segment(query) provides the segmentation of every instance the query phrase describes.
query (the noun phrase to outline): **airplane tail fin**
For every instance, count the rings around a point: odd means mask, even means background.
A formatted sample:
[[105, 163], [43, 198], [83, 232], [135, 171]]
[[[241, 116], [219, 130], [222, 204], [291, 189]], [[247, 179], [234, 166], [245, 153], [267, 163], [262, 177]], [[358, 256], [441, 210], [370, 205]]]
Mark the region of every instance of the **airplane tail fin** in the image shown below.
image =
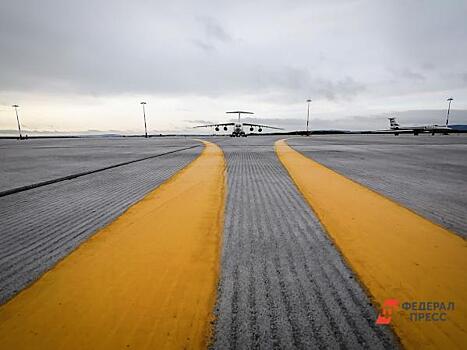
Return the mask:
[[390, 128], [392, 129], [396, 129], [400, 126], [398, 122], [397, 122], [395, 117], [390, 117], [389, 119], [388, 117], [390, 124]]

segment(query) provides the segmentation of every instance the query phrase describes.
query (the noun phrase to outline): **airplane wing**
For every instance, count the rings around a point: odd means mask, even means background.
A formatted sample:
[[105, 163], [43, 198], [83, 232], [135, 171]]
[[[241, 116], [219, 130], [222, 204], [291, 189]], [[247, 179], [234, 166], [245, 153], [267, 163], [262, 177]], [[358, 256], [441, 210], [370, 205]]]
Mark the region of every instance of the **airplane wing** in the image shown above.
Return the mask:
[[281, 130], [285, 130], [282, 128], [274, 127], [270, 126], [257, 124], [247, 123], [243, 123], [243, 125], [250, 126], [254, 126], [263, 128], [267, 128]]
[[212, 127], [227, 126], [231, 126], [236, 124], [234, 123], [220, 123], [216, 124], [203, 125], [192, 127], [195, 128]]

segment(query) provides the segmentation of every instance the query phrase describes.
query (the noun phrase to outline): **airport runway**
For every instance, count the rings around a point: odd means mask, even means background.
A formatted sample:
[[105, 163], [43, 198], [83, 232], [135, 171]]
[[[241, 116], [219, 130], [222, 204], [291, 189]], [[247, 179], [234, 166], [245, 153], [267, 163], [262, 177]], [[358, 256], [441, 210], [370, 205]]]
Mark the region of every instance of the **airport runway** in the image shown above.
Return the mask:
[[[467, 302], [465, 291], [467, 287], [467, 247], [463, 238], [374, 191], [305, 156], [293, 149], [284, 141], [278, 141], [276, 145], [276, 153], [296, 185], [347, 262], [371, 296], [374, 303], [381, 306], [391, 304], [392, 316], [391, 324], [404, 346], [410, 349], [427, 348], [465, 348], [467, 339], [464, 328], [467, 323], [465, 306]], [[432, 300], [450, 300], [452, 305], [449, 310], [457, 309], [449, 315], [449, 322], [437, 322], [440, 312], [447, 317], [446, 313], [426, 304], [433, 304]], [[422, 300], [419, 308], [415, 306], [409, 314], [407, 305], [413, 304], [413, 300]], [[419, 316], [422, 322], [413, 319]]]
[[228, 193], [226, 205], [221, 274], [216, 310], [215, 339], [213, 348], [225, 349], [280, 348], [358, 348], [379, 349], [396, 347], [396, 342], [389, 331], [375, 325], [376, 312], [352, 273], [337, 252], [313, 213], [296, 188], [274, 152], [273, 143], [278, 138], [264, 137], [251, 137], [244, 139], [233, 139], [222, 144], [227, 163]]
[[6, 349], [130, 349], [171, 349], [204, 348], [209, 340], [209, 325], [216, 296], [215, 292], [218, 279], [219, 248], [222, 232], [224, 192], [224, 158], [219, 146], [207, 143], [200, 156], [170, 179], [155, 189], [108, 225], [101, 229], [44, 275], [35, 283], [0, 308], [0, 344]]
[[[198, 142], [199, 147], [174, 153], [108, 170], [6, 196], [0, 198], [0, 302], [4, 302], [23, 288], [31, 283], [95, 232], [116, 218], [131, 205], [141, 199], [150, 191], [168, 179], [193, 160], [200, 152], [203, 146]], [[183, 139], [167, 140], [149, 140], [141, 151], [129, 152], [127, 139], [120, 144], [114, 140], [91, 140], [91, 147], [87, 147], [86, 140], [79, 140], [77, 149], [63, 151], [63, 147], [69, 147], [69, 142], [74, 140], [64, 140], [47, 140], [47, 144], [54, 142], [56, 147], [38, 150], [37, 145], [41, 140], [33, 140], [29, 156], [24, 156], [29, 141], [16, 145], [22, 149], [14, 159], [11, 144], [14, 140], [9, 140], [10, 149], [8, 169], [21, 169], [20, 180], [10, 185], [27, 184], [25, 180], [34, 181], [48, 180], [53, 176], [69, 175], [73, 171], [84, 169], [94, 169], [127, 160], [170, 151], [186, 147]], [[114, 153], [111, 160], [101, 161], [105, 154]], [[69, 153], [73, 155], [68, 163], [61, 160]], [[130, 140], [135, 149], [139, 140]], [[5, 189], [9, 183], [2, 178], [2, 184]], [[87, 159], [82, 164], [79, 159]]]
[[330, 168], [388, 197], [466, 238], [467, 234], [467, 134], [459, 135], [421, 135], [415, 136], [409, 135], [334, 135], [291, 138], [287, 143], [305, 155]]
[[0, 169], [0, 192], [14, 188], [84, 172], [160, 154], [185, 147], [189, 147], [200, 143], [190, 139], [169, 137], [144, 139], [138, 138], [107, 137], [105, 138], [80, 138], [58, 139], [31, 139], [24, 142], [8, 139], [0, 140], [0, 161], [2, 165]]
[[[389, 328], [374, 325], [378, 311], [369, 298], [365, 289], [331, 240], [303, 195], [298, 189], [275, 153], [274, 142], [284, 137], [261, 136], [244, 138], [212, 137], [203, 138], [221, 146], [225, 157], [227, 178], [224, 223], [216, 306], [212, 312], [217, 318], [213, 325], [213, 348], [388, 348], [399, 348], [398, 341]], [[180, 138], [149, 139], [73, 140], [30, 140], [21, 143], [11, 140], [0, 142], [0, 157], [6, 166], [0, 170], [5, 175], [0, 185], [3, 190], [64, 176], [84, 170], [92, 170], [153, 155], [160, 156], [13, 194], [0, 197], [0, 301], [4, 302], [51, 268], [99, 229], [116, 219], [129, 207], [194, 160], [201, 153], [202, 147], [188, 148], [201, 143]], [[290, 145], [307, 156], [461, 235], [466, 235], [465, 210], [466, 206], [467, 138], [462, 136], [433, 136], [336, 135], [294, 138], [289, 141]], [[173, 295], [168, 289], [167, 298]]]

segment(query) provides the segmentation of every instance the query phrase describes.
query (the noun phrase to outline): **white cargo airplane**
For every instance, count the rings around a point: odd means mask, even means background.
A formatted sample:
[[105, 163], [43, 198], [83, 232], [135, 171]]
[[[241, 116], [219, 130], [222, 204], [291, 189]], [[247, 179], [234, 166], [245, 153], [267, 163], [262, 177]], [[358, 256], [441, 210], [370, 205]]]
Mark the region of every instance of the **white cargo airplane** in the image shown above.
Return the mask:
[[238, 114], [238, 122], [222, 123], [213, 124], [197, 126], [193, 128], [214, 127], [216, 131], [219, 131], [221, 126], [226, 131], [228, 130], [228, 126], [234, 126], [233, 130], [230, 136], [233, 137], [246, 137], [247, 135], [244, 130], [244, 126], [248, 126], [250, 131], [254, 131], [254, 128], [257, 127], [259, 132], [261, 132], [263, 128], [266, 128], [280, 130], [284, 129], [280, 128], [264, 125], [248, 123], [242, 123], [240, 120], [242, 114], [254, 114], [253, 112], [239, 111], [233, 111], [231, 112], [225, 112], [228, 114]]
[[386, 130], [390, 133], [394, 133], [397, 137], [400, 133], [412, 133], [417, 136], [420, 133], [430, 133], [433, 135], [436, 133], [441, 133], [448, 134], [448, 132], [453, 130], [447, 124], [443, 126], [444, 125], [433, 125], [411, 126], [402, 126], [397, 122], [395, 117], [391, 117], [387, 119], [389, 119], [390, 125], [390, 130]]

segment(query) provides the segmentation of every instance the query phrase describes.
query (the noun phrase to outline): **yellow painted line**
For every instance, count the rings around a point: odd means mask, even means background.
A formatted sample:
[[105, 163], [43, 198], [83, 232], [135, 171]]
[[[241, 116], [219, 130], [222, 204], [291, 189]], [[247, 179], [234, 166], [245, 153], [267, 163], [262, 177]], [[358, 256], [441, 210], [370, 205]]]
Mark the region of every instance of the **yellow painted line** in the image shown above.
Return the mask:
[[392, 319], [393, 328], [405, 347], [412, 349], [432, 348], [437, 349], [467, 349], [467, 323], [466, 316], [467, 288], [467, 252], [465, 240], [381, 195], [325, 167], [294, 150], [282, 140], [275, 143], [277, 155], [339, 249], [377, 304], [382, 305], [385, 299], [394, 298], [401, 302], [408, 301], [424, 302], [428, 301], [455, 302], [455, 309], [447, 312], [447, 321], [410, 321], [409, 312], [399, 309]]
[[201, 155], [185, 168], [133, 206], [113, 222], [101, 230], [28, 288], [0, 308], [0, 349], [160, 349], [205, 348], [209, 339], [211, 315], [215, 300], [217, 287], [224, 202], [224, 158], [219, 146], [206, 142]]

